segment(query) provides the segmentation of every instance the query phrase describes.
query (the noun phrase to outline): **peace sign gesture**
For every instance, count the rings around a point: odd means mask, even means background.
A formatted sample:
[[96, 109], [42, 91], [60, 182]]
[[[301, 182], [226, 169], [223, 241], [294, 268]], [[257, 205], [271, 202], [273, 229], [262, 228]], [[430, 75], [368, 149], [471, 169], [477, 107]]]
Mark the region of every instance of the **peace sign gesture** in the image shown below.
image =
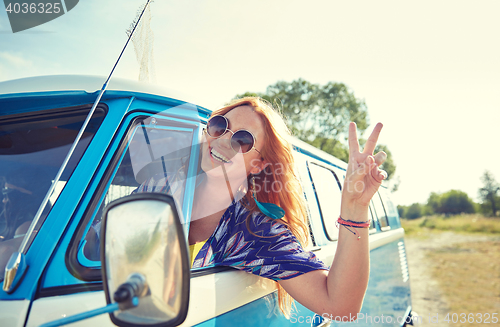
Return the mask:
[[379, 152], [375, 155], [373, 155], [381, 129], [383, 125], [378, 123], [369, 137], [362, 152], [360, 153], [356, 124], [352, 121], [349, 126], [349, 158], [347, 170], [342, 193], [342, 201], [341, 216], [345, 219], [360, 221], [366, 221], [369, 203], [371, 199], [378, 189], [384, 179], [387, 178], [387, 173], [379, 168], [388, 157], [383, 151]]

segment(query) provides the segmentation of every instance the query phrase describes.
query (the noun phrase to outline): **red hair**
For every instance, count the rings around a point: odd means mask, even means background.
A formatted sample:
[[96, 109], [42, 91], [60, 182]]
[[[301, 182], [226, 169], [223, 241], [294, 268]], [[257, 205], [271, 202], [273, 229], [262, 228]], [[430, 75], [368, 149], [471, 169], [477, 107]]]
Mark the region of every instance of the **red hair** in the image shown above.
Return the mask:
[[[256, 97], [247, 97], [231, 101], [227, 106], [214, 111], [211, 115], [223, 115], [235, 108], [241, 106], [251, 106], [260, 117], [264, 126], [265, 143], [260, 152], [265, 162], [265, 167], [260, 173], [255, 175], [256, 193], [257, 201], [262, 202], [273, 203], [284, 209], [285, 215], [280, 221], [290, 230], [299, 241], [304, 248], [307, 244], [309, 239], [309, 232], [305, 202], [302, 189], [295, 170], [294, 160], [290, 138], [291, 134], [282, 117], [266, 100]], [[277, 282], [278, 292], [278, 301], [281, 312], [288, 318], [290, 313], [293, 300]], [[258, 210], [250, 192], [246, 192], [245, 196], [246, 202], [251, 204], [248, 209], [253, 212]], [[248, 178], [249, 189], [251, 184], [251, 174]], [[274, 190], [274, 185], [278, 185], [278, 191]]]

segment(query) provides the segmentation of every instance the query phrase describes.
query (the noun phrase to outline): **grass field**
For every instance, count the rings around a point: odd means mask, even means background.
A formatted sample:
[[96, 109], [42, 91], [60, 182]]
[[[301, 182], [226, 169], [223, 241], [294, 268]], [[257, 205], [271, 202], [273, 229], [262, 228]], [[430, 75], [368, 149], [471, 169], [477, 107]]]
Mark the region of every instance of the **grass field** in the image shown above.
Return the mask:
[[458, 243], [445, 244], [432, 251], [427, 250], [426, 259], [428, 260], [432, 276], [438, 283], [441, 292], [448, 302], [451, 320], [451, 314], [456, 313], [455, 319], [456, 323], [449, 322], [454, 326], [484, 326], [484, 322], [479, 324], [480, 317], [484, 320], [487, 314], [497, 313], [498, 322], [494, 323], [490, 315], [489, 319], [490, 325], [500, 325], [500, 218], [486, 218], [479, 215], [462, 215], [448, 218], [444, 217], [434, 216], [412, 220], [401, 220], [408, 237], [416, 239], [420, 242], [430, 242], [436, 234], [445, 231], [452, 231], [456, 233], [481, 236], [477, 242], [461, 242], [457, 236]]
[[[440, 289], [448, 300], [450, 308], [450, 312], [459, 314], [464, 313], [468, 314], [487, 313], [497, 313], [497, 318], [500, 312], [500, 241], [488, 241], [484, 242], [461, 243], [442, 248], [427, 254], [431, 264], [433, 277], [439, 282]], [[466, 323], [462, 325], [473, 326], [474, 324]], [[473, 320], [477, 321], [477, 317]]]
[[500, 218], [491, 218], [476, 214], [465, 214], [467, 215], [445, 216], [429, 216], [411, 220], [402, 219], [401, 221], [406, 234], [409, 236], [416, 236], [425, 237], [426, 234], [434, 232], [445, 231], [452, 231], [462, 233], [474, 233], [493, 234], [500, 235]]

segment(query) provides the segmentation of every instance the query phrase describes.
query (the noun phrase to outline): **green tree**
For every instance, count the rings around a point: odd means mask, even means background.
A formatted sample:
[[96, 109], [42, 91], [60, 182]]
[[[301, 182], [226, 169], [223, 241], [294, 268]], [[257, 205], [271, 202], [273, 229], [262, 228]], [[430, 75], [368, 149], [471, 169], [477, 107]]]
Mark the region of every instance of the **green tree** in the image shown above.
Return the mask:
[[393, 192], [397, 191], [400, 181], [398, 176], [396, 179], [393, 178], [396, 170], [396, 165], [394, 161], [392, 153], [388, 148], [387, 146], [382, 144], [378, 144], [375, 149], [375, 153], [379, 152], [380, 151], [384, 151], [387, 155], [386, 161], [384, 163], [381, 167], [383, 169], [387, 172], [388, 176], [388, 181], [392, 182], [390, 183], [391, 191]]
[[458, 190], [450, 190], [442, 195], [441, 200], [441, 212], [445, 214], [451, 214], [470, 213], [474, 213], [474, 206], [473, 202], [466, 193]]
[[[364, 100], [356, 98], [353, 92], [343, 83], [330, 82], [324, 85], [314, 84], [299, 78], [293, 82], [280, 81], [272, 85], [268, 86], [265, 93], [256, 93], [248, 92], [235, 96], [239, 98], [249, 96], [260, 96], [280, 108], [293, 135], [310, 144], [345, 161], [348, 161], [348, 126], [351, 121], [356, 122], [360, 134], [366, 130], [369, 124], [366, 104]], [[383, 167], [388, 172], [388, 179], [394, 176], [396, 167], [391, 153], [386, 145], [378, 145], [376, 151], [384, 150], [387, 154], [387, 159]], [[359, 140], [362, 145], [364, 140]], [[397, 188], [396, 184], [393, 189]]]
[[347, 139], [348, 133], [348, 125], [350, 121], [356, 122], [359, 132], [364, 132], [368, 126], [367, 117], [367, 110], [364, 101], [357, 99], [345, 84], [330, 82], [323, 86], [300, 79], [290, 82], [280, 81], [273, 85], [268, 86], [265, 94], [253, 93], [248, 92], [237, 97], [256, 95], [261, 97], [280, 107], [293, 134], [300, 139], [316, 146], [321, 149], [333, 149]]
[[414, 219], [422, 217], [422, 205], [419, 203], [412, 203], [408, 208], [406, 212], [406, 218], [410, 219]]
[[407, 218], [406, 216], [407, 206], [399, 205], [397, 205], [398, 214], [400, 217], [401, 218]]
[[440, 195], [434, 192], [431, 192], [427, 202], [427, 207], [429, 208], [430, 214], [439, 213], [440, 211]]
[[442, 194], [438, 194], [433, 192], [429, 197], [427, 205], [432, 211], [433, 213], [449, 215], [453, 215], [463, 213], [474, 213], [475, 211], [474, 202], [470, 199], [466, 193], [458, 190], [451, 190]]
[[498, 209], [498, 204], [500, 201], [500, 196], [497, 195], [500, 190], [500, 186], [495, 180], [493, 176], [489, 171], [485, 171], [481, 179], [483, 183], [483, 187], [479, 189], [479, 196], [482, 201], [481, 207], [483, 208], [483, 212], [488, 213], [492, 213], [493, 216], [495, 216]]

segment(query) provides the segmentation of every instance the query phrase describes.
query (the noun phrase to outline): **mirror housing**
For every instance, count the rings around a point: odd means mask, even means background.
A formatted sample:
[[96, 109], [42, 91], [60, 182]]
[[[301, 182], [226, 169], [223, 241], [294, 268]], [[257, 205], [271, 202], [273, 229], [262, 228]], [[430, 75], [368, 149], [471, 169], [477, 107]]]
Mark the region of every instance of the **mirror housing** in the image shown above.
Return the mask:
[[108, 305], [118, 303], [120, 310], [110, 313], [111, 321], [118, 326], [143, 326], [160, 327], [175, 326], [183, 322], [188, 314], [190, 272], [188, 258], [187, 245], [174, 199], [168, 195], [160, 193], [136, 193], [111, 202], [104, 211], [101, 233], [101, 258], [104, 289]]

